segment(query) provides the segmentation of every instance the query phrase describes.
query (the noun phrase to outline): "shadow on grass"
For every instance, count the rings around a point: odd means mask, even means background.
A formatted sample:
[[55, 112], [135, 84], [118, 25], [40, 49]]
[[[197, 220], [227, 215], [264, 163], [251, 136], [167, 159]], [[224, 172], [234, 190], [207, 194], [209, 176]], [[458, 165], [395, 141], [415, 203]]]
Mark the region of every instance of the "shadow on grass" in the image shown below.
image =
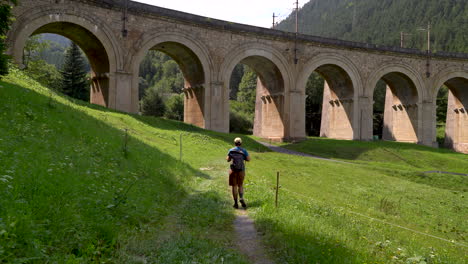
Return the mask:
[[[438, 149], [410, 143], [406, 143], [385, 141], [374, 141], [370, 142], [360, 141], [338, 140], [323, 138], [309, 138], [308, 140], [297, 143], [283, 145], [283, 147], [294, 150], [326, 158], [336, 159], [353, 160], [392, 162], [394, 161], [408, 165], [417, 168], [421, 167], [420, 163], [414, 161], [410, 156], [414, 157], [415, 152], [423, 154], [428, 153], [439, 154], [447, 154], [457, 158], [463, 159], [464, 154], [457, 153], [447, 149]], [[382, 152], [375, 155], [377, 150]], [[366, 152], [370, 155], [365, 156]]]
[[217, 139], [226, 143], [229, 145], [233, 145], [233, 139], [240, 136], [243, 140], [243, 145], [250, 150], [258, 152], [270, 152], [270, 150], [249, 137], [248, 135], [231, 133], [233, 134], [220, 133], [208, 130], [203, 129], [195, 126], [191, 124], [187, 124], [179, 121], [170, 120], [148, 116], [131, 115], [136, 119], [150, 126], [158, 127], [159, 129], [172, 131], [177, 132], [182, 131], [200, 135], [201, 136], [208, 136], [214, 139]]
[[[31, 158], [37, 155], [40, 159], [21, 162], [24, 171], [31, 171], [28, 177], [13, 176], [17, 179], [18, 192], [10, 197], [6, 193], [0, 196], [6, 205], [0, 212], [0, 218], [21, 222], [22, 229], [9, 230], [9, 259], [0, 258], [0, 262], [14, 261], [16, 257], [56, 261], [60, 262], [76, 257], [85, 262], [97, 261], [112, 257], [121, 244], [135, 236], [142, 230], [158, 229], [161, 220], [178, 208], [178, 204], [187, 199], [191, 201], [178, 212], [185, 229], [175, 231], [174, 235], [161, 247], [168, 256], [161, 259], [172, 260], [172, 256], [181, 259], [192, 259], [194, 253], [200, 259], [211, 255], [213, 260], [232, 259], [240, 263], [238, 255], [225, 248], [216, 237], [210, 238], [210, 234], [226, 235], [226, 219], [233, 219], [233, 212], [225, 209], [219, 195], [213, 192], [190, 196], [183, 184], [193, 175], [206, 179], [211, 177], [134, 137], [129, 141], [130, 147], [127, 153], [122, 152], [123, 131], [72, 107], [52, 99], [52, 105], [49, 97], [14, 84], [8, 84], [10, 92], [2, 93], [3, 108], [10, 112], [0, 116], [0, 120], [13, 116], [16, 123], [35, 128], [26, 134], [12, 135], [14, 143], [16, 137], [21, 137], [21, 145], [5, 145], [10, 148], [2, 148], [6, 156], [20, 157], [16, 153], [20, 150]], [[36, 162], [46, 163], [61, 162], [65, 157], [77, 165], [52, 176], [44, 165], [40, 166]], [[118, 171], [97, 179], [88, 173], [91, 168], [104, 170], [108, 167]], [[4, 199], [21, 199], [26, 204], [33, 204], [34, 208], [25, 205], [18, 211], [13, 200]], [[90, 189], [94, 185], [111, 185], [110, 190]], [[44, 137], [40, 128], [45, 125], [53, 129]], [[97, 106], [89, 107], [104, 112], [116, 112]], [[41, 191], [29, 193], [30, 184]], [[132, 177], [136, 179], [128, 183], [122, 179]], [[2, 158], [0, 164], [8, 164], [9, 160]], [[154, 119], [150, 125], [160, 128]], [[91, 106], [81, 101], [78, 105]], [[153, 254], [146, 250], [140, 254]], [[41, 153], [32, 153], [39, 148]], [[14, 98], [21, 92], [21, 98]], [[180, 125], [180, 130], [188, 127]], [[180, 239], [179, 231], [184, 235]], [[9, 120], [2, 120], [6, 125]]]

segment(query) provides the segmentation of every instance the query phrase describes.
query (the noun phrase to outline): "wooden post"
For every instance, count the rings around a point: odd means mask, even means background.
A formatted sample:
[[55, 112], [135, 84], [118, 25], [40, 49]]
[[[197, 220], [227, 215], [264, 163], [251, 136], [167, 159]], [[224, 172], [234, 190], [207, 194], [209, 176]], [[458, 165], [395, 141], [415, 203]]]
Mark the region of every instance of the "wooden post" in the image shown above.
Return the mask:
[[278, 207], [278, 200], [279, 184], [279, 178], [280, 174], [278, 170], [277, 175], [277, 180], [276, 191], [275, 206]]
[[127, 157], [128, 153], [128, 146], [127, 148], [128, 142], [128, 130], [129, 129], [125, 128], [125, 132], [124, 141], [123, 148], [124, 156]]

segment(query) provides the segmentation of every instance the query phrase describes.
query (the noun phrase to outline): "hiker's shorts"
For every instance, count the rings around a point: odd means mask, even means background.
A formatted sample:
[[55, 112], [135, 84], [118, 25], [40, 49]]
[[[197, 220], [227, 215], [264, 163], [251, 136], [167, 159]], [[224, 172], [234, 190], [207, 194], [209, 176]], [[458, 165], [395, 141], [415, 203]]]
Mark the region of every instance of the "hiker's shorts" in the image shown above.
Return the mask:
[[245, 171], [235, 171], [231, 169], [230, 168], [229, 175], [229, 186], [239, 186], [243, 185], [243, 183], [245, 176]]

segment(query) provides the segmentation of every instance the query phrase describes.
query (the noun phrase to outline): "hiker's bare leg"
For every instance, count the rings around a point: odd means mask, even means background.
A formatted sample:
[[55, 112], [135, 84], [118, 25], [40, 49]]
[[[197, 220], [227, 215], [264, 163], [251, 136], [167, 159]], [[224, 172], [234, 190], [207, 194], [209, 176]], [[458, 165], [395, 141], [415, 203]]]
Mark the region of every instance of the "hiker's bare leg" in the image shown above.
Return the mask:
[[247, 208], [247, 206], [244, 200], [243, 193], [243, 185], [239, 185], [238, 190], [239, 192], [240, 202], [243, 208]]
[[239, 185], [238, 187], [238, 191], [240, 199], [241, 200], [243, 200], [243, 193], [244, 195], [243, 189], [243, 185]]
[[232, 188], [232, 192], [233, 198], [235, 202], [236, 204], [238, 200], [238, 189], [237, 185], [233, 185]]

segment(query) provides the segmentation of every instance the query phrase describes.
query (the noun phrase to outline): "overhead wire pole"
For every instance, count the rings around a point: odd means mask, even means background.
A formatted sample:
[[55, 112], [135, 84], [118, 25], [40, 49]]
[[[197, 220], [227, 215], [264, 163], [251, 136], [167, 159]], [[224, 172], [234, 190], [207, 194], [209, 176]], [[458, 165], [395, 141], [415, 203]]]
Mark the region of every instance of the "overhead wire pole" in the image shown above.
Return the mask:
[[427, 31], [427, 58], [426, 69], [427, 67], [426, 76], [429, 78], [431, 74], [430, 71], [430, 60], [431, 50], [430, 39], [431, 33], [430, 35], [431, 29], [431, 25], [430, 21], [429, 21], [426, 29], [422, 28], [417, 29], [420, 31]]
[[402, 30], [400, 33], [400, 47], [403, 48], [404, 48], [405, 35], [406, 36], [410, 36], [413, 34], [403, 32]]
[[430, 42], [431, 26], [430, 22], [428, 22], [427, 35], [427, 58], [426, 69], [427, 67], [426, 75], [429, 79], [431, 73], [430, 72], [430, 63], [431, 47]]
[[431, 26], [430, 22], [428, 22], [427, 33], [427, 52], [430, 53], [431, 47], [430, 42], [430, 38]]
[[300, 1], [296, 0], [295, 5], [296, 3], [296, 13], [295, 30], [295, 39], [294, 56], [294, 64], [297, 64], [298, 62], [297, 54], [298, 48], [297, 50], [298, 33], [298, 10], [299, 2]]
[[277, 17], [273, 11], [273, 18], [272, 29], [275, 29], [275, 18], [279, 17], [278, 16]]

